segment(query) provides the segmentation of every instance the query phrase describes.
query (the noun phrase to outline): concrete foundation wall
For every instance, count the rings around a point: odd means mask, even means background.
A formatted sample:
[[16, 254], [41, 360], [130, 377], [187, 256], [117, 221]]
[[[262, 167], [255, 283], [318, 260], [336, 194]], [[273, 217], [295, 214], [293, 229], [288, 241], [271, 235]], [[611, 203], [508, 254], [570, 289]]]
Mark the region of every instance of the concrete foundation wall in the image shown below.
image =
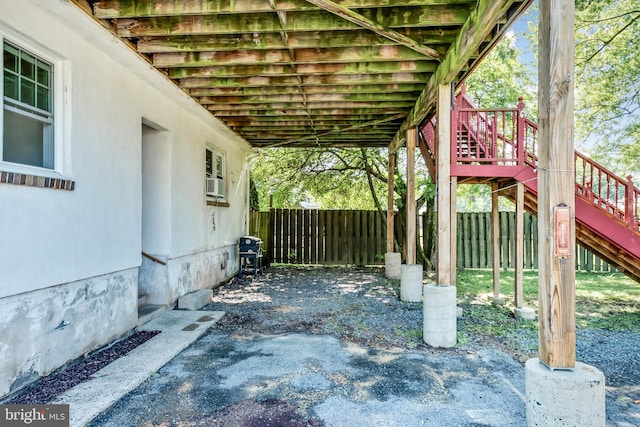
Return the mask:
[[89, 351], [99, 347], [137, 326], [137, 292], [138, 268], [123, 271], [0, 299], [0, 366], [0, 397], [23, 387], [31, 382]]
[[211, 288], [236, 274], [238, 270], [238, 257], [236, 244], [210, 251], [195, 254], [169, 260], [167, 264], [168, 279], [173, 302], [180, 296], [199, 289]]

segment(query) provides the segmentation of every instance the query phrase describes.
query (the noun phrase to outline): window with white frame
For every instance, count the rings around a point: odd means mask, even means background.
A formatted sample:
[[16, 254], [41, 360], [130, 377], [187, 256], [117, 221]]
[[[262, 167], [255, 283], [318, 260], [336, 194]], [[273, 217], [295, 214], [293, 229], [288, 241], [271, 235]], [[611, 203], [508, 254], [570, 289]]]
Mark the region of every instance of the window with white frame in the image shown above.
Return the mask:
[[2, 116], [2, 134], [0, 156], [2, 162], [48, 169], [55, 169], [54, 125], [54, 67], [52, 63], [9, 41], [3, 40], [3, 58], [2, 62], [3, 80], [2, 97], [3, 101]]
[[205, 178], [206, 182], [205, 189], [207, 197], [212, 197], [223, 201], [226, 197], [226, 157], [225, 153], [207, 145], [205, 153]]

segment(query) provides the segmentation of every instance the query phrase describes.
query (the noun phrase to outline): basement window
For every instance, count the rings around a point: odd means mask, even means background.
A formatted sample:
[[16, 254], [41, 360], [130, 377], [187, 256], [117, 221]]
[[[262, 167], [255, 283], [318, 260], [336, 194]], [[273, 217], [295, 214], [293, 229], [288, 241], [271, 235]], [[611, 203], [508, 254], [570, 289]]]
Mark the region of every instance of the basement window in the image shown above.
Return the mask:
[[205, 194], [208, 200], [208, 201], [225, 202], [227, 193], [226, 184], [227, 186], [226, 171], [226, 154], [219, 150], [208, 145], [205, 150]]

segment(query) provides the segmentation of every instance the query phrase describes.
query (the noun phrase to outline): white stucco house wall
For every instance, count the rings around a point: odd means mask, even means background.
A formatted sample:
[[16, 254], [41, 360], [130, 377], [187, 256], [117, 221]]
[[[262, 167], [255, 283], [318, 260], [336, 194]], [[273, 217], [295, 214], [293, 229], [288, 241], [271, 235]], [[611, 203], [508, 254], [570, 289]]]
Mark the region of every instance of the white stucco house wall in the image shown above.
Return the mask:
[[[178, 297], [195, 290], [212, 287], [235, 274], [238, 268], [236, 241], [248, 231], [248, 179], [247, 156], [252, 148], [71, 2], [63, 0], [0, 0], [0, 43], [3, 49], [2, 115], [0, 119], [0, 325], [0, 397], [5, 396], [87, 352], [129, 332], [138, 325], [138, 294], [148, 294], [149, 303], [171, 307]], [[206, 177], [211, 178], [207, 196]]]

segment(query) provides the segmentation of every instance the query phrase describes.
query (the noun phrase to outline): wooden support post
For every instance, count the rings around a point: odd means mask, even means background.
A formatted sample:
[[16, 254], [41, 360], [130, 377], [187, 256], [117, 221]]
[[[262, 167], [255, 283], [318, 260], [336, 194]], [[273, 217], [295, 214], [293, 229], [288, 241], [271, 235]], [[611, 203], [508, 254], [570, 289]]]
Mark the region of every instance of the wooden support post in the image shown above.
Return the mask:
[[500, 294], [500, 235], [499, 212], [499, 195], [498, 190], [499, 188], [497, 183], [494, 182], [491, 184], [492, 194], [491, 198], [492, 202], [491, 222], [492, 230], [492, 246], [493, 268], [493, 293], [494, 297], [498, 297]]
[[387, 204], [387, 253], [391, 253], [394, 252], [394, 214], [394, 189], [395, 187], [394, 182], [395, 166], [396, 154], [390, 152], [388, 162], [388, 181]]
[[451, 196], [450, 200], [451, 217], [450, 221], [451, 233], [451, 259], [450, 276], [451, 274], [450, 283], [452, 286], [456, 286], [457, 260], [457, 177], [451, 177], [450, 184], [451, 182], [451, 190], [450, 188]]
[[407, 249], [406, 262], [409, 265], [416, 264], [416, 197], [415, 164], [415, 154], [417, 143], [417, 128], [414, 127], [407, 130], [407, 199], [406, 214], [407, 212], [406, 231], [406, 245]]
[[[538, 79], [539, 107], [539, 128], [538, 210], [539, 228], [539, 360], [550, 368], [571, 369], [575, 367], [575, 211], [574, 111], [574, 0], [540, 0], [539, 21], [539, 74]], [[554, 227], [554, 209], [561, 204], [568, 206], [570, 214], [566, 228], [570, 236], [561, 236], [560, 227]], [[554, 254], [554, 243], [561, 238], [568, 246], [569, 256], [562, 258]]]
[[523, 284], [524, 250], [524, 185], [519, 181], [516, 185], [515, 239], [515, 256], [514, 258], [515, 266], [514, 280], [515, 308], [522, 308], [524, 303]]
[[451, 184], [450, 180], [451, 162], [451, 103], [452, 99], [451, 88], [449, 84], [438, 85], [437, 118], [437, 216], [437, 234], [438, 238], [437, 245], [437, 285], [451, 285], [451, 205]]

